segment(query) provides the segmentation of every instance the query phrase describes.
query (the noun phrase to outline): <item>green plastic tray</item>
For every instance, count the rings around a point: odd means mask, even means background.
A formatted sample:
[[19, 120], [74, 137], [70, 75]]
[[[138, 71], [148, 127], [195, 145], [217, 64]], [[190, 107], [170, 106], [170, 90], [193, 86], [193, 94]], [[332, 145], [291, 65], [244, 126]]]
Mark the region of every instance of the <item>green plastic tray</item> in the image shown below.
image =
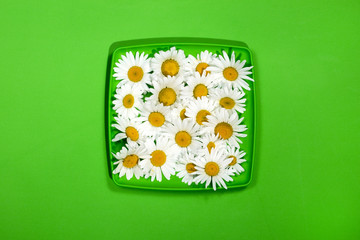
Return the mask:
[[[151, 57], [160, 50], [167, 50], [174, 45], [178, 49], [184, 50], [186, 56], [190, 54], [195, 55], [204, 50], [208, 50], [219, 55], [224, 50], [228, 53], [235, 51], [236, 57], [246, 61], [246, 66], [253, 65], [252, 57], [251, 53], [246, 44], [242, 42], [213, 39], [189, 38], [159, 38], [157, 39], [143, 39], [119, 42], [112, 44], [110, 48], [108, 61], [106, 83], [105, 120], [106, 143], [109, 174], [116, 185], [124, 187], [161, 190], [213, 190], [210, 185], [205, 189], [205, 183], [196, 185], [195, 182], [190, 186], [182, 182], [178, 177], [174, 175], [168, 181], [164, 178], [162, 182], [154, 181], [152, 183], [150, 179], [140, 178], [139, 180], [134, 177], [128, 181], [125, 176], [119, 178], [118, 174], [113, 174], [115, 158], [111, 154], [119, 151], [124, 146], [125, 140], [118, 142], [112, 142], [111, 140], [119, 131], [110, 126], [115, 123], [114, 116], [118, 116], [112, 108], [112, 102], [114, 99], [114, 95], [118, 81], [113, 76], [114, 72], [113, 68], [120, 57], [130, 50], [134, 53], [137, 51], [146, 53]], [[234, 188], [243, 187], [249, 184], [251, 180], [254, 160], [255, 138], [256, 121], [255, 120], [255, 83], [248, 81], [251, 91], [245, 91], [246, 103], [246, 112], [240, 115], [244, 117], [243, 123], [247, 125], [248, 129], [246, 132], [248, 136], [242, 139], [243, 143], [240, 148], [246, 152], [245, 158], [247, 161], [241, 164], [246, 171], [239, 175], [233, 176], [233, 182], [227, 182], [228, 189]], [[254, 72], [250, 77], [254, 78]], [[217, 189], [223, 189], [221, 186]]]

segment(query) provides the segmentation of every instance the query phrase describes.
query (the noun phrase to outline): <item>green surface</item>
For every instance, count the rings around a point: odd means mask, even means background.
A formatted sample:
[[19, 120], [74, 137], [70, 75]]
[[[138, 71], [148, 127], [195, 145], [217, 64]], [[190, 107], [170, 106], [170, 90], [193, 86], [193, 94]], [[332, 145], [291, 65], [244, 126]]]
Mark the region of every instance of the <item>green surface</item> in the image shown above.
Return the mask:
[[[196, 239], [360, 239], [359, 134], [360, 44], [360, 4], [359, 0], [339, 1], [218, 1], [126, 1], [13, 1], [5, 0], [1, 2], [0, 15], [1, 136], [0, 199], [0, 239], [171, 239], [184, 239], [188, 236]], [[206, 37], [245, 41], [253, 51], [258, 101], [258, 129], [254, 179], [246, 189], [217, 192], [163, 192], [118, 188], [107, 175], [104, 121], [105, 78], [108, 48], [114, 41], [165, 36]]]
[[[111, 174], [116, 167], [113, 163], [119, 161], [110, 153], [115, 153], [120, 151], [126, 142], [126, 140], [115, 142], [110, 141], [120, 132], [115, 128], [110, 126], [116, 123], [114, 118], [119, 116], [113, 109], [114, 96], [119, 80], [113, 77], [115, 64], [120, 59], [129, 51], [136, 52], [144, 52], [153, 58], [155, 52], [164, 51], [168, 50], [174, 46], [178, 49], [182, 49], [187, 57], [190, 53], [194, 56], [205, 50], [221, 56], [224, 50], [229, 56], [234, 51], [236, 55], [236, 60], [246, 61], [245, 67], [253, 66], [252, 57], [250, 51], [243, 42], [197, 38], [199, 39], [185, 38], [159, 38], [157, 39], [147, 39], [119, 42], [114, 43], [110, 48], [109, 55], [109, 60], [107, 72], [107, 80], [106, 99], [108, 100], [105, 125], [106, 124], [108, 136], [106, 135], [108, 151], [109, 171], [113, 180], [117, 185], [136, 188], [164, 190], [213, 190], [212, 185], [205, 189], [205, 183], [201, 184], [193, 184], [189, 185], [182, 182], [180, 178], [173, 176], [168, 180], [163, 178], [163, 182], [153, 181], [143, 178], [137, 179], [134, 177], [128, 181], [125, 176], [119, 178], [119, 174]], [[232, 176], [233, 181], [226, 183], [228, 189], [242, 187], [249, 185], [252, 175], [254, 153], [255, 117], [255, 85], [252, 81], [248, 81], [251, 91], [245, 90], [246, 104], [246, 111], [242, 114], [239, 113], [239, 118], [244, 117], [242, 124], [246, 124], [247, 128], [245, 132], [248, 136], [242, 139], [241, 149], [246, 152], [245, 158], [247, 161], [241, 164], [245, 171], [239, 175]], [[249, 77], [256, 80], [253, 73]], [[224, 189], [222, 186], [216, 189]]]

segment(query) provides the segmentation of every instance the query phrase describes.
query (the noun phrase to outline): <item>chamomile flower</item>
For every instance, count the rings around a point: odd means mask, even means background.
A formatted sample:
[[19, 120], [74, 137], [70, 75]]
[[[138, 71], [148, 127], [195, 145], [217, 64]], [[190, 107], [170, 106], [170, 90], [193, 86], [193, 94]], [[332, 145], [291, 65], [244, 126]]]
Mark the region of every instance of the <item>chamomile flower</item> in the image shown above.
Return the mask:
[[204, 122], [205, 127], [202, 132], [212, 132], [216, 135], [220, 134], [219, 135], [220, 139], [224, 139], [227, 144], [238, 146], [241, 142], [240, 137], [245, 137], [248, 135], [243, 133], [247, 129], [246, 125], [240, 125], [244, 117], [239, 119], [237, 112], [230, 114], [225, 110], [220, 108], [215, 110], [213, 115], [207, 115], [208, 122]]
[[180, 156], [178, 161], [177, 162], [176, 166], [177, 176], [183, 180], [181, 181], [187, 184], [190, 185], [193, 183], [194, 177], [197, 175], [195, 174], [197, 170], [195, 168], [196, 165], [194, 164], [195, 156], [193, 153], [185, 153]]
[[150, 138], [145, 142], [145, 146], [149, 155], [140, 162], [141, 169], [142, 168], [146, 178], [151, 177], [151, 182], [155, 179], [160, 182], [162, 181], [162, 173], [166, 179], [170, 181], [170, 176], [175, 174], [175, 163], [179, 153], [180, 152], [173, 142], [172, 144], [167, 137], [163, 136], [155, 139], [154, 138]]
[[149, 90], [152, 94], [151, 96], [146, 99], [146, 101], [150, 101], [154, 104], [162, 104], [165, 106], [175, 107], [180, 100], [180, 92], [182, 91], [183, 83], [183, 78], [181, 77], [158, 77], [153, 83], [154, 88], [153, 88]]
[[211, 65], [216, 54], [211, 53], [207, 50], [203, 51], [195, 57], [191, 55], [188, 56], [186, 60], [185, 69], [186, 75], [194, 76], [197, 71], [201, 76], [205, 70], [205, 72], [206, 76], [207, 75], [211, 72], [207, 70], [207, 67]]
[[134, 175], [138, 179], [143, 176], [143, 173], [140, 167], [139, 168], [139, 163], [140, 159], [143, 159], [147, 157], [145, 148], [141, 146], [134, 142], [130, 142], [118, 152], [116, 154], [112, 153], [113, 155], [118, 161], [114, 162], [115, 163], [113, 164], [118, 166], [114, 169], [113, 174], [119, 174], [119, 177], [126, 175], [127, 180], [131, 179]]
[[182, 153], [183, 152], [187, 152], [192, 150], [196, 150], [195, 151], [201, 147], [201, 144], [197, 135], [199, 134], [199, 128], [196, 124], [195, 122], [188, 118], [187, 118], [183, 120], [179, 119], [175, 119], [173, 120], [173, 124], [168, 124], [166, 128], [166, 133], [169, 137], [171, 141], [175, 143], [179, 150], [180, 149]]
[[247, 75], [253, 74], [250, 70], [254, 67], [252, 66], [248, 67], [244, 67], [246, 60], [240, 61], [235, 59], [235, 52], [233, 51], [230, 58], [224, 50], [223, 52], [223, 56], [219, 55], [219, 58], [214, 58], [213, 65], [208, 67], [207, 69], [212, 72], [217, 81], [220, 86], [227, 86], [231, 87], [235, 89], [243, 89], [250, 90], [250, 86], [245, 80], [255, 81]]
[[227, 110], [230, 113], [234, 112], [235, 110], [241, 113], [245, 113], [245, 104], [246, 100], [244, 97], [245, 93], [240, 91], [236, 89], [232, 89], [227, 87], [225, 87], [221, 89], [217, 89], [217, 91], [212, 91], [211, 96], [212, 100], [213, 98], [217, 104], [217, 107], [220, 107]]
[[196, 72], [194, 77], [192, 76], [188, 77], [187, 82], [188, 86], [185, 87], [182, 96], [183, 99], [188, 99], [191, 101], [205, 96], [206, 97], [209, 95], [214, 84], [213, 83], [213, 78], [211, 75], [205, 76], [205, 74], [204, 74], [200, 76], [200, 74]]
[[226, 148], [227, 144], [226, 146], [225, 141], [219, 138], [219, 135], [215, 135], [214, 133], [208, 133], [204, 135], [203, 135], [201, 140], [202, 144], [202, 148], [210, 153], [214, 148], [220, 149], [221, 148]]
[[142, 94], [142, 92], [139, 88], [134, 86], [132, 87], [129, 85], [124, 85], [120, 88], [116, 89], [115, 99], [113, 102], [114, 106], [113, 109], [119, 114], [126, 118], [126, 117], [131, 118], [136, 117], [139, 113], [138, 108], [141, 106], [142, 102], [141, 98]]
[[158, 104], [154, 105], [150, 103], [145, 103], [141, 106], [140, 111], [141, 109], [140, 114], [139, 120], [143, 122], [139, 125], [139, 129], [144, 132], [147, 136], [154, 137], [158, 136], [162, 133], [166, 123], [169, 123], [170, 117], [171, 119], [170, 109], [166, 107], [165, 108], [162, 104]]
[[187, 108], [186, 109], [186, 116], [187, 116], [195, 122], [198, 126], [202, 126], [204, 123], [208, 121], [208, 116], [212, 115], [214, 111], [216, 104], [214, 101], [206, 97], [201, 97], [194, 101], [190, 101]]
[[246, 153], [244, 151], [240, 151], [240, 149], [235, 147], [236, 146], [228, 146], [226, 151], [227, 155], [228, 158], [232, 159], [232, 160], [227, 167], [229, 169], [238, 174], [245, 171], [241, 164], [242, 163], [246, 161], [246, 160], [242, 158], [244, 157]]
[[118, 80], [121, 80], [117, 87], [121, 87], [123, 85], [130, 85], [130, 87], [137, 86], [141, 89], [145, 90], [149, 87], [145, 84], [150, 83], [150, 74], [151, 70], [150, 65], [150, 60], [148, 57], [148, 55], [143, 52], [142, 53], [136, 52], [136, 56], [131, 52], [126, 52], [126, 56], [122, 55], [122, 58], [115, 63], [117, 67], [113, 67], [115, 72], [113, 76]]
[[120, 131], [120, 133], [116, 134], [112, 140], [114, 142], [119, 141], [126, 138], [128, 143], [129, 142], [131, 141], [136, 142], [143, 139], [144, 137], [143, 133], [139, 127], [138, 127], [141, 123], [141, 122], [138, 118], [134, 118], [130, 119], [125, 117], [119, 116], [120, 117], [115, 117], [115, 119], [117, 123], [116, 124], [112, 124], [112, 127], [114, 127]]
[[186, 113], [186, 108], [189, 104], [189, 102], [187, 101], [181, 100], [177, 106], [177, 107], [172, 110], [172, 119], [176, 119], [181, 118], [179, 119], [183, 120], [188, 117]]
[[163, 52], [165, 51], [160, 51], [157, 53], [155, 53], [154, 57], [151, 61], [151, 67], [156, 75], [161, 76], [183, 76], [185, 60], [186, 58], [183, 50], [176, 50], [176, 48], [171, 46], [170, 50]]
[[195, 184], [207, 182], [205, 184], [205, 188], [209, 186], [211, 182], [214, 192], [217, 186], [227, 189], [225, 182], [233, 181], [233, 179], [229, 176], [234, 175], [232, 171], [226, 168], [232, 160], [226, 157], [223, 149], [214, 148], [211, 152], [205, 151], [205, 156], [203, 157], [195, 158], [194, 162], [197, 175], [194, 179]]

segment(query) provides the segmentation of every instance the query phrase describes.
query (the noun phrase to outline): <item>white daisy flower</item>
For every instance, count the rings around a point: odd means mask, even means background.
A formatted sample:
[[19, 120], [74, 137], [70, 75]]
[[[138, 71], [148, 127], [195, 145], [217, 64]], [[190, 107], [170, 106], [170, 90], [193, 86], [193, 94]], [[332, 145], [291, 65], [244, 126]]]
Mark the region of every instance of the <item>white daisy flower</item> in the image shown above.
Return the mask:
[[186, 58], [183, 50], [176, 50], [176, 48], [171, 46], [170, 50], [163, 52], [165, 51], [159, 51], [159, 53], [155, 53], [154, 57], [151, 61], [151, 67], [154, 72], [154, 74], [167, 77], [168, 76], [183, 76], [185, 60]]
[[177, 176], [182, 179], [182, 182], [187, 183], [185, 184], [191, 185], [193, 181], [196, 176], [194, 173], [197, 171], [195, 168], [196, 165], [194, 164], [195, 156], [193, 153], [184, 153], [186, 154], [182, 154], [178, 161], [176, 165]]
[[145, 100], [148, 101], [146, 102], [151, 101], [153, 105], [154, 104], [163, 104], [164, 106], [168, 106], [172, 107], [176, 106], [179, 101], [183, 86], [183, 78], [181, 77], [159, 77], [156, 79], [154, 79], [153, 84], [154, 88], [148, 90], [153, 94]]
[[193, 172], [199, 175], [194, 178], [194, 182], [197, 184], [206, 182], [205, 189], [211, 182], [214, 192], [216, 189], [216, 185], [221, 186], [227, 189], [225, 182], [234, 181], [231, 177], [234, 173], [232, 171], [226, 168], [231, 161], [231, 159], [226, 157], [223, 149], [214, 148], [211, 152], [205, 151], [205, 156], [196, 158], [194, 160], [196, 172]]
[[170, 176], [175, 174], [175, 163], [178, 156], [180, 152], [173, 142], [172, 144], [167, 137], [162, 136], [158, 138], [150, 138], [145, 142], [145, 146], [149, 155], [144, 160], [140, 162], [140, 165], [143, 170], [145, 174], [145, 178], [151, 177], [151, 182], [155, 179], [160, 182], [162, 181], [162, 173], [166, 179], [170, 181]]
[[226, 145], [225, 141], [219, 138], [219, 135], [215, 135], [215, 134], [211, 132], [212, 133], [208, 133], [202, 136], [201, 140], [202, 144], [202, 148], [210, 153], [214, 148], [220, 149], [221, 148], [226, 148], [227, 145]]
[[238, 174], [245, 171], [241, 164], [242, 163], [246, 161], [246, 160], [242, 158], [244, 157], [246, 153], [244, 151], [240, 151], [240, 149], [233, 146], [228, 146], [226, 153], [227, 153], [227, 157], [231, 159], [232, 160], [227, 167], [229, 169]]
[[120, 117], [114, 117], [117, 123], [110, 126], [114, 127], [120, 131], [120, 133], [116, 134], [114, 138], [111, 140], [114, 142], [119, 141], [126, 138], [128, 143], [129, 142], [131, 141], [135, 142], [140, 141], [144, 138], [144, 134], [138, 126], [142, 123], [141, 122], [138, 118], [133, 118], [131, 119], [122, 117], [118, 116]]
[[234, 111], [235, 110], [241, 113], [244, 113], [246, 109], [245, 110], [245, 105], [246, 99], [244, 98], [245, 94], [245, 93], [240, 91], [236, 89], [232, 89], [227, 87], [225, 87], [221, 89], [216, 89], [216, 91], [212, 91], [211, 96], [211, 98], [215, 100], [217, 107], [220, 107], [227, 110], [229, 113], [233, 113]]
[[143, 102], [141, 98], [142, 96], [142, 91], [136, 86], [131, 87], [130, 85], [124, 85], [120, 88], [116, 89], [115, 99], [113, 102], [114, 106], [113, 109], [119, 114], [126, 118], [126, 117], [131, 118], [138, 116], [139, 112], [138, 109], [142, 104]]
[[192, 150], [196, 150], [195, 151], [201, 147], [201, 144], [198, 137], [197, 136], [199, 133], [199, 128], [191, 119], [187, 118], [183, 120], [179, 119], [175, 119], [173, 120], [173, 124], [168, 124], [166, 128], [166, 134], [170, 137], [171, 141], [175, 143], [177, 147], [182, 151], [180, 152], [187, 152]]
[[186, 109], [186, 116], [187, 116], [195, 122], [199, 126], [203, 125], [204, 123], [208, 121], [208, 116], [212, 115], [215, 109], [216, 103], [212, 100], [206, 97], [201, 97], [196, 100], [192, 101], [190, 101], [187, 108]]
[[225, 140], [226, 143], [231, 145], [238, 146], [241, 142], [240, 137], [245, 137], [248, 135], [243, 133], [247, 129], [246, 125], [239, 125], [245, 117], [239, 118], [237, 112], [230, 114], [225, 110], [221, 108], [215, 110], [213, 115], [207, 115], [208, 122], [203, 123], [205, 127], [202, 132], [213, 132], [216, 136], [218, 133], [220, 138]]
[[241, 61], [239, 60], [235, 61], [235, 52], [233, 51], [230, 59], [227, 54], [224, 50], [223, 52], [223, 56], [219, 55], [219, 58], [215, 58], [213, 62], [215, 64], [206, 68], [213, 73], [211, 74], [218, 80], [218, 84], [221, 86], [225, 85], [231, 87], [235, 89], [243, 89], [250, 90], [249, 84], [245, 80], [255, 81], [247, 75], [253, 74], [250, 70], [254, 67], [252, 66], [248, 67], [244, 67], [246, 60]]
[[181, 100], [183, 101], [180, 101], [176, 108], [173, 109], [171, 113], [172, 113], [172, 119], [176, 119], [181, 118], [179, 119], [183, 120], [188, 117], [186, 113], [186, 108], [189, 104], [189, 102], [187, 101]]
[[171, 116], [170, 109], [166, 107], [165, 108], [162, 104], [158, 104], [154, 105], [150, 103], [144, 103], [140, 108], [140, 116], [138, 119], [143, 122], [138, 126], [141, 131], [145, 134], [150, 137], [155, 137], [159, 135], [163, 132], [165, 125], [165, 124], [170, 122]]
[[213, 77], [211, 75], [205, 76], [205, 74], [204, 73], [201, 77], [200, 74], [196, 72], [194, 76], [189, 76], [186, 83], [189, 85], [185, 87], [182, 96], [183, 99], [187, 99], [191, 101], [203, 97], [208, 97], [214, 85], [213, 81]]
[[143, 176], [143, 173], [140, 167], [139, 168], [139, 163], [140, 159], [143, 159], [147, 157], [145, 148], [141, 146], [134, 142], [130, 142], [124, 146], [121, 150], [122, 151], [115, 153], [117, 154], [112, 153], [113, 155], [118, 161], [114, 162], [115, 163], [113, 164], [118, 166], [113, 170], [113, 174], [118, 174], [119, 172], [119, 177], [126, 175], [127, 180], [131, 179], [134, 175], [138, 179]]
[[207, 50], [206, 50], [204, 51], [203, 51], [195, 57], [191, 55], [188, 56], [186, 60], [185, 69], [186, 75], [194, 76], [197, 71], [200, 75], [203, 75], [204, 71], [207, 76], [210, 73], [207, 69], [208, 66], [212, 65], [214, 57], [217, 55], [212, 53]]
[[115, 74], [113, 75], [117, 80], [121, 80], [117, 87], [128, 84], [132, 87], [137, 85], [141, 89], [145, 90], [148, 88], [146, 84], [150, 84], [150, 74], [151, 70], [150, 65], [150, 59], [148, 59], [148, 55], [143, 52], [142, 51], [141, 56], [137, 51], [135, 57], [131, 51], [130, 52], [126, 52], [126, 56], [122, 55], [122, 59], [120, 59], [115, 63], [117, 67], [114, 67]]

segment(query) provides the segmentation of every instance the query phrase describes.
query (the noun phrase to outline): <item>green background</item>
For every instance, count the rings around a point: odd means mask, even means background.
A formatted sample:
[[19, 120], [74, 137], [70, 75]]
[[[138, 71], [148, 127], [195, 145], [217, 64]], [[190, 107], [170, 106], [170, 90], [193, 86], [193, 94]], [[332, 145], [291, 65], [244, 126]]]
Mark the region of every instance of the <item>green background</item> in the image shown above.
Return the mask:
[[[274, 239], [360, 239], [359, 139], [360, 5], [359, 0], [339, 1], [218, 1], [85, 1], [18, 1], [2, 0], [0, 11], [0, 89], [1, 125], [0, 208], [0, 239]], [[108, 178], [105, 144], [104, 117], [105, 79], [108, 49], [114, 41], [154, 37], [209, 37], [245, 41], [254, 52], [258, 110], [258, 130], [253, 182], [245, 189], [214, 192], [164, 192], [119, 188]]]

